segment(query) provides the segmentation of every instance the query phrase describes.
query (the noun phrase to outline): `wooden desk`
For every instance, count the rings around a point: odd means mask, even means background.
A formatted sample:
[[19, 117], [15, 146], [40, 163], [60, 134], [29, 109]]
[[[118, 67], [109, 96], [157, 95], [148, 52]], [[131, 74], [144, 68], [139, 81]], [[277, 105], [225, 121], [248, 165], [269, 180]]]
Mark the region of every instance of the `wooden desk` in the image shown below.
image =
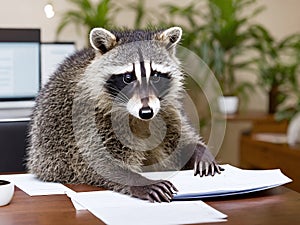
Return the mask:
[[294, 181], [286, 186], [296, 191], [300, 192], [300, 146], [290, 146], [287, 144], [278, 144], [256, 140], [253, 136], [249, 135], [242, 135], [240, 141], [240, 167], [247, 169], [271, 169], [280, 168], [284, 174], [290, 177]]
[[[236, 197], [214, 199], [212, 200], [205, 200], [206, 203], [228, 215], [228, 221], [223, 223], [214, 223], [220, 225], [231, 225], [235, 224], [242, 225], [251, 225], [255, 224], [270, 225], [289, 225], [300, 224], [300, 194], [284, 187], [279, 187], [270, 190]], [[58, 195], [30, 197], [17, 188], [11, 204], [0, 208], [0, 224], [3, 225], [99, 225], [104, 224], [98, 219], [86, 210], [82, 211], [76, 211], [73, 206], [69, 198], [65, 195]], [[87, 191], [92, 189], [88, 186], [73, 186], [72, 184], [71, 188], [77, 191]], [[101, 190], [97, 188], [92, 188], [95, 190]]]

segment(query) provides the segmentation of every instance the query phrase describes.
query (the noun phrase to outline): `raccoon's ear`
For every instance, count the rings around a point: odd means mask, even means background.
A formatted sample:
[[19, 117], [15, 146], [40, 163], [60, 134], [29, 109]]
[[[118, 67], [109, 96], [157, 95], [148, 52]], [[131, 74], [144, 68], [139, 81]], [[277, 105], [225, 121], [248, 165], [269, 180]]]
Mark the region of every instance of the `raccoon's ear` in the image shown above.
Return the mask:
[[163, 32], [158, 34], [157, 39], [158, 40], [164, 42], [166, 44], [166, 48], [169, 49], [170, 49], [176, 45], [180, 40], [182, 35], [182, 29], [179, 27], [172, 27], [168, 29], [163, 31]]
[[93, 28], [90, 33], [90, 43], [93, 48], [99, 51], [103, 54], [107, 52], [113, 48], [116, 44], [117, 43], [115, 35], [114, 35], [109, 31], [105, 29], [101, 28]]

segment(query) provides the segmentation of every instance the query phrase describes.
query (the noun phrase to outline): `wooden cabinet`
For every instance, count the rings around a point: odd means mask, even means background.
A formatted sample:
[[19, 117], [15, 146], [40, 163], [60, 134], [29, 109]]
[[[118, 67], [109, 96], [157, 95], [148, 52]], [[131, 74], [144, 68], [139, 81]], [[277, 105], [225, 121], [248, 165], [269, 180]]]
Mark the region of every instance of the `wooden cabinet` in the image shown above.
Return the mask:
[[263, 112], [255, 111], [252, 111], [248, 112], [229, 115], [226, 115], [226, 120], [229, 122], [250, 122], [252, 125], [251, 133], [269, 132], [276, 133], [281, 133], [286, 132], [288, 124], [287, 121], [280, 121], [280, 122], [275, 120], [274, 115], [265, 113]]
[[266, 141], [257, 140], [257, 134], [264, 133], [280, 133], [285, 134], [287, 129], [288, 124], [287, 121], [279, 122], [274, 119], [273, 115], [254, 112], [250, 112], [246, 114], [236, 115], [229, 116], [227, 119], [233, 121], [248, 121], [252, 123], [252, 129], [248, 132], [240, 134], [240, 147], [239, 151], [240, 163], [240, 168], [251, 169], [272, 169], [279, 168], [283, 173], [291, 178], [294, 181], [286, 186], [299, 192], [300, 192], [300, 146], [290, 146], [285, 143], [274, 143]]

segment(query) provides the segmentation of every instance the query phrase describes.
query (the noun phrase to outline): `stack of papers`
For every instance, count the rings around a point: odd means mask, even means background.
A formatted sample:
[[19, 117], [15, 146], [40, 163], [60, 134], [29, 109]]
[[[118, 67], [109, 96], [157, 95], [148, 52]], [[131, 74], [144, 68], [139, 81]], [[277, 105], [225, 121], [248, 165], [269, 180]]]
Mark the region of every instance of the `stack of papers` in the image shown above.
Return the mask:
[[[283, 174], [279, 169], [267, 170], [245, 170], [234, 167], [230, 165], [221, 165], [225, 170], [220, 174], [205, 177], [193, 176], [193, 170], [164, 172], [152, 172], [142, 173], [143, 176], [155, 180], [162, 179], [171, 181], [179, 191], [174, 197], [174, 199], [188, 199], [214, 197], [243, 194], [268, 189], [291, 182], [292, 180]], [[39, 180], [32, 174], [18, 174], [16, 175], [1, 175], [0, 179], [12, 182], [30, 196], [58, 194], [64, 194], [74, 192], [62, 184], [51, 182], [43, 182]]]
[[78, 204], [87, 209], [104, 222], [110, 224], [181, 224], [217, 222], [224, 221], [227, 216], [224, 214], [212, 208], [201, 201], [183, 201], [182, 200], [211, 197], [234, 195], [262, 190], [270, 188], [291, 182], [289, 178], [282, 174], [280, 170], [244, 170], [228, 165], [222, 165], [225, 171], [212, 177], [211, 176], [205, 177], [193, 176], [193, 171], [151, 172], [142, 174], [150, 179], [165, 179], [169, 180], [176, 186], [179, 191], [174, 197], [174, 200], [181, 200], [181, 201], [174, 201], [170, 203], [151, 203], [109, 191], [103, 191], [80, 193], [74, 193], [70, 196], [74, 204]]
[[207, 198], [243, 194], [267, 189], [282, 185], [291, 182], [292, 180], [283, 174], [279, 169], [267, 170], [245, 170], [234, 167], [230, 165], [222, 165], [221, 167], [225, 169], [221, 174], [217, 174], [214, 176], [201, 177], [193, 175], [193, 171], [189, 170], [185, 171], [169, 172], [155, 172], [143, 173], [144, 176], [150, 179], [167, 179], [173, 183], [179, 191], [174, 197], [174, 199], [182, 199]]
[[[43, 182], [37, 179], [32, 174], [6, 175], [0, 176], [0, 179], [10, 181], [31, 196], [39, 195], [66, 194], [70, 197], [76, 209], [87, 209], [104, 222], [110, 224], [184, 224], [208, 222], [217, 222], [224, 221], [227, 216], [207, 205], [201, 201], [195, 199], [203, 199], [209, 197], [214, 197], [243, 194], [268, 189], [291, 182], [292, 180], [285, 176], [279, 169], [269, 170], [245, 170], [234, 167], [230, 165], [221, 165], [225, 170], [221, 174], [217, 174], [213, 177], [209, 176], [205, 177], [194, 176], [192, 170], [182, 171], [160, 172], [154, 172], [142, 173], [144, 176], [155, 180], [162, 179], [171, 181], [179, 191], [174, 197], [174, 201], [170, 203], [152, 203], [127, 196], [110, 191], [103, 191], [85, 192], [77, 193], [63, 185], [58, 183], [47, 182]], [[181, 200], [194, 199], [193, 201], [183, 201]]]

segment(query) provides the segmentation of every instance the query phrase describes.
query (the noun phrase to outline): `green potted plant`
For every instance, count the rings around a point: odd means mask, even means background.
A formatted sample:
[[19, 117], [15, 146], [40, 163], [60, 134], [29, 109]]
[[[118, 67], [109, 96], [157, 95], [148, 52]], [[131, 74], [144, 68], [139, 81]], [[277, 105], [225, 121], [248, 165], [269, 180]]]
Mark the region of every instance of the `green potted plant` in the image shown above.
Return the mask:
[[279, 120], [277, 121], [287, 120], [289, 124], [288, 123], [287, 132], [287, 142], [289, 145], [293, 145], [300, 144], [300, 91], [298, 85], [297, 88], [293, 89], [294, 88], [291, 89], [289, 97], [294, 99], [295, 100], [293, 104], [288, 104], [287, 106], [281, 107], [276, 111], [275, 115], [275, 119]]
[[299, 83], [298, 79], [300, 66], [299, 62], [300, 48], [300, 34], [291, 34], [279, 41], [274, 38], [267, 29], [262, 26], [256, 26], [252, 31], [253, 35], [257, 40], [255, 46], [259, 54], [257, 61], [257, 67], [258, 83], [267, 93], [269, 102], [268, 111], [271, 115], [279, 111], [279, 117], [285, 117], [289, 114], [289, 110], [283, 108], [280, 110], [280, 107], [285, 107], [287, 100], [297, 97], [300, 99], [299, 94]]
[[[278, 108], [275, 113], [275, 119], [279, 121], [283, 120], [287, 120], [290, 121], [296, 114], [300, 113], [300, 98], [299, 79], [297, 82], [293, 82], [293, 85], [290, 85], [289, 91], [287, 92], [288, 96], [287, 101], [289, 98], [290, 102], [286, 101], [282, 104]], [[300, 78], [298, 72], [298, 79]], [[288, 104], [283, 104], [286, 103]]]
[[108, 28], [114, 24], [113, 12], [117, 11], [119, 9], [109, 0], [101, 0], [97, 1], [87, 0], [68, 0], [73, 6], [73, 8], [63, 13], [59, 24], [56, 31], [57, 37], [64, 30], [66, 26], [72, 24], [76, 26], [78, 31], [84, 30], [85, 33], [88, 33], [92, 28], [97, 27], [101, 27]]
[[278, 41], [269, 33], [267, 29], [261, 26], [257, 26], [253, 31], [254, 37], [255, 35], [258, 41], [256, 47], [260, 54], [257, 63], [257, 72], [259, 85], [268, 93], [269, 101], [268, 113], [274, 114], [275, 119], [279, 121], [286, 120], [289, 122], [287, 133], [287, 140], [288, 144], [293, 145], [300, 143], [300, 137], [299, 133], [300, 127], [300, 91], [299, 87], [300, 83], [300, 66], [298, 62], [300, 61], [300, 34], [291, 34], [279, 41]]
[[[221, 111], [232, 113], [236, 112], [237, 108], [238, 96], [247, 101], [248, 92], [254, 90], [252, 83], [239, 81], [237, 79], [237, 75], [240, 71], [250, 69], [255, 61], [254, 59], [245, 57], [250, 51], [254, 51], [253, 44], [255, 40], [250, 31], [255, 24], [251, 24], [251, 19], [261, 12], [265, 7], [255, 6], [256, 0], [206, 0], [204, 6], [197, 1], [193, 1], [189, 4], [183, 7], [172, 5], [165, 5], [167, 13], [171, 19], [164, 18], [164, 23], [170, 21], [173, 25], [178, 17], [184, 18], [185, 22], [183, 27], [185, 32], [183, 38], [182, 45], [192, 50], [203, 59], [215, 75], [218, 80], [223, 92], [225, 99], [229, 99], [228, 101], [233, 103], [235, 107], [224, 105], [224, 99], [219, 100]], [[249, 13], [244, 13], [250, 6], [254, 6]], [[201, 23], [198, 21], [204, 21]]]
[[[264, 8], [260, 6], [255, 6], [256, 1], [257, 0], [229, 0], [225, 1], [221, 0], [209, 0], [207, 2], [209, 10], [203, 16], [204, 24], [199, 33], [199, 38], [201, 42], [199, 46], [199, 54], [203, 60], [207, 63], [212, 70], [218, 80], [224, 95], [219, 98], [220, 110], [225, 113], [235, 113], [237, 110], [238, 97], [243, 98], [246, 102], [249, 92], [254, 90], [252, 83], [244, 81], [238, 81], [237, 78], [238, 73], [250, 69], [254, 62], [254, 59], [248, 57], [249, 53], [254, 50], [252, 45], [255, 41], [250, 31], [255, 24], [251, 24], [251, 19], [261, 12]], [[249, 9], [250, 6], [254, 6], [249, 12], [245, 13], [245, 11]], [[228, 105], [225, 101], [228, 101], [234, 105]]]

